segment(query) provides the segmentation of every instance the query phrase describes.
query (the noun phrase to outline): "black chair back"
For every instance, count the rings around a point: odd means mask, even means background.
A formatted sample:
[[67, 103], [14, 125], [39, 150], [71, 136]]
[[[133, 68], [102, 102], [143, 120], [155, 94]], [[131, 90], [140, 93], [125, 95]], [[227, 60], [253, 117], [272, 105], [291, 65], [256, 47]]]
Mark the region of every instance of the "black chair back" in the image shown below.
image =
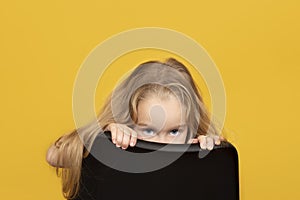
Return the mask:
[[[111, 141], [110, 132], [99, 133], [92, 146], [91, 152], [87, 157], [83, 159], [80, 186], [80, 190], [76, 200], [128, 199], [132, 200], [141, 199], [149, 199], [153, 200], [158, 199], [191, 199], [218, 200], [239, 200], [239, 183], [238, 154], [236, 148], [228, 142], [222, 142], [221, 145], [216, 145], [213, 150], [202, 150], [198, 144], [163, 144], [138, 140], [135, 147], [129, 147], [125, 150], [116, 147]], [[139, 157], [137, 161], [136, 155]], [[142, 155], [143, 159], [139, 159]]]

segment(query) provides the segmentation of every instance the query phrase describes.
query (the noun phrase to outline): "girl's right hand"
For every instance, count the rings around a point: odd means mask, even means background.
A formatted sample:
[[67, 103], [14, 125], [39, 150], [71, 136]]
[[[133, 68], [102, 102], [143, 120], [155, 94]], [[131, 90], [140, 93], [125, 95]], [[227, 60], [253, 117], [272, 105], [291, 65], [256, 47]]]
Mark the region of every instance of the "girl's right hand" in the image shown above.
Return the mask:
[[122, 147], [122, 149], [126, 149], [130, 144], [131, 147], [135, 146], [137, 139], [137, 134], [134, 130], [127, 126], [122, 124], [112, 123], [108, 125], [106, 129], [107, 130], [111, 132], [112, 142], [118, 147]]

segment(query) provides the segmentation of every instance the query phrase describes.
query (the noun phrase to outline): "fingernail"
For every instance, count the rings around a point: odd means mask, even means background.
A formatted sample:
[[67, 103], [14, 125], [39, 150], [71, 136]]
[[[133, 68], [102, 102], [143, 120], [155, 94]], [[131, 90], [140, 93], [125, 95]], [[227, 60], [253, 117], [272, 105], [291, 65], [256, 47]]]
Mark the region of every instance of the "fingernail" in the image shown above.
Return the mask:
[[122, 147], [118, 144], [116, 144], [116, 147]]
[[130, 145], [133, 146], [134, 146], [134, 142], [131, 142]]

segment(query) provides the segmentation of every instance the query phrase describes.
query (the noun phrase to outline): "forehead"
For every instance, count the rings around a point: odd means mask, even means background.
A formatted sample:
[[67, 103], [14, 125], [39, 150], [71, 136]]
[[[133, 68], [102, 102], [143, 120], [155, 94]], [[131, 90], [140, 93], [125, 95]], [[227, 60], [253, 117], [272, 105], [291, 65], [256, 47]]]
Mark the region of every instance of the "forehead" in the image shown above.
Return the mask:
[[156, 126], [172, 126], [181, 124], [185, 122], [184, 112], [183, 107], [179, 101], [174, 97], [170, 96], [170, 98], [166, 99], [160, 99], [156, 97], [152, 97], [141, 101], [138, 106], [137, 113], [138, 123], [150, 124]]

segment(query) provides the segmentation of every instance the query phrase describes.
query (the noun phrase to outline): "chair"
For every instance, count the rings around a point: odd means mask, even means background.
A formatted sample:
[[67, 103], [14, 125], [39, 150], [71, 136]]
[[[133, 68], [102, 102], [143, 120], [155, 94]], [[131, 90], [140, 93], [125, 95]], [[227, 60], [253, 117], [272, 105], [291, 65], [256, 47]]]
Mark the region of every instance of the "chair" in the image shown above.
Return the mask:
[[160, 199], [191, 199], [218, 200], [239, 200], [239, 184], [238, 153], [234, 146], [228, 142], [221, 141], [221, 145], [215, 145], [212, 151], [200, 149], [199, 144], [166, 144], [150, 142], [138, 140], [135, 147], [129, 147], [125, 150], [116, 147], [111, 141], [110, 132], [106, 131], [99, 134], [94, 141], [89, 155], [83, 159], [79, 193], [75, 200], [129, 199], [133, 200], [138, 199], [149, 199], [153, 200]]

